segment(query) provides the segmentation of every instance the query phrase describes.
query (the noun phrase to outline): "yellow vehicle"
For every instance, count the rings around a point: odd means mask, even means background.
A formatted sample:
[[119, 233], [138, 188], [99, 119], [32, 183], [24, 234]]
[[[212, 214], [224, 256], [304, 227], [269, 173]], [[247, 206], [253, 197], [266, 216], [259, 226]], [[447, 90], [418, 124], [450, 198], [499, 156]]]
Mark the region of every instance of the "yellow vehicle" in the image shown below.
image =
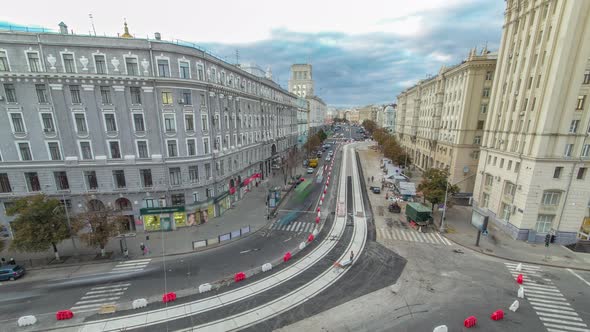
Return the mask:
[[316, 158], [312, 159], [310, 159], [309, 162], [308, 166], [313, 168], [317, 167], [318, 163], [318, 159]]

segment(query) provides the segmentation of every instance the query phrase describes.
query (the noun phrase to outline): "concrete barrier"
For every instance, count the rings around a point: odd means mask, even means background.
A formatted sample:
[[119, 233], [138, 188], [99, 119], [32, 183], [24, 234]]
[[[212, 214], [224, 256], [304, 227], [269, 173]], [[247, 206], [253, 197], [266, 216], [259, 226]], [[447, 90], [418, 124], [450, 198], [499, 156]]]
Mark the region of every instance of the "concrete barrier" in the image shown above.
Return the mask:
[[299, 249], [302, 250], [306, 247], [306, 242], [301, 242], [299, 246]]
[[212, 288], [211, 284], [207, 283], [203, 284], [202, 283], [199, 287], [199, 293], [204, 293], [210, 291]]
[[133, 309], [137, 309], [145, 307], [147, 307], [147, 303], [148, 305], [147, 299], [143, 298], [139, 298], [141, 299], [137, 299], [132, 302], [132, 307]]
[[436, 327], [435, 327], [433, 331], [434, 332], [448, 332], [448, 327], [445, 325], [441, 325]]
[[34, 325], [37, 321], [36, 317], [32, 315], [25, 315], [27, 316], [23, 316], [18, 319], [17, 324], [20, 327]]
[[263, 272], [267, 272], [271, 270], [272, 270], [272, 264], [270, 263], [266, 263], [262, 265], [262, 270]]
[[520, 298], [524, 298], [524, 290], [523, 286], [520, 286], [517, 293], [517, 297]]
[[519, 306], [519, 302], [520, 301], [516, 300], [510, 305], [509, 310], [510, 310], [514, 312], [516, 312], [518, 310]]
[[316, 229], [314, 229], [312, 233], [314, 236], [314, 237], [318, 235], [319, 231]]

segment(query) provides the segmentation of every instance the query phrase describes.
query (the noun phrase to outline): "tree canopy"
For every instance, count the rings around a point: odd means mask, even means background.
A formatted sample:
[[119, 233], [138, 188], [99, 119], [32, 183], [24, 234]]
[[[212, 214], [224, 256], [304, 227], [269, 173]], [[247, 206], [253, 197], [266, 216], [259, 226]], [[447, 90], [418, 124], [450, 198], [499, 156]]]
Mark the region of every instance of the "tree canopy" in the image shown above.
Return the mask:
[[[447, 189], [447, 183], [449, 174], [447, 170], [438, 169], [434, 168], [430, 168], [423, 173], [423, 181], [419, 184], [417, 189], [423, 193], [425, 199], [429, 201], [432, 205], [432, 210], [437, 205], [444, 202], [445, 198], [445, 192]], [[460, 189], [455, 185], [448, 185], [448, 196], [457, 193]], [[447, 206], [450, 206], [448, 199], [447, 201]]]
[[370, 134], [374, 134], [373, 133], [378, 127], [376, 123], [374, 121], [366, 119], [362, 123], [362, 125], [366, 131], [367, 130]]
[[74, 228], [83, 243], [90, 247], [99, 248], [101, 249], [101, 255], [105, 257], [105, 247], [111, 238], [119, 234], [122, 229], [123, 223], [128, 220], [118, 212], [109, 207], [94, 208], [87, 202], [86, 207], [86, 211], [79, 214], [75, 217]]

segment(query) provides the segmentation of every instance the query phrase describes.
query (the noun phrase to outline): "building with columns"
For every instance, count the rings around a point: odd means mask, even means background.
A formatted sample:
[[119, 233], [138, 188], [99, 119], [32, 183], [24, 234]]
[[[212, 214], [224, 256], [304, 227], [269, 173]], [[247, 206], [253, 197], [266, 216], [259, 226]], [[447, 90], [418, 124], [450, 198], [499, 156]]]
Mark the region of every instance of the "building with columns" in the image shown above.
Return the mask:
[[590, 115], [588, 99], [590, 90], [590, 1], [535, 0], [529, 1], [507, 0], [502, 37], [489, 108], [485, 123], [474, 194], [475, 205], [489, 215], [491, 220], [516, 239], [542, 242], [547, 234], [555, 234], [557, 242], [562, 244], [575, 242], [582, 223], [589, 218], [590, 196], [590, 177], [587, 172], [590, 165]]
[[[297, 143], [297, 97], [267, 78], [254, 75], [196, 48], [163, 41], [157, 33], [155, 40], [133, 38], [128, 33], [122, 37], [85, 36], [68, 34], [67, 27], [59, 33], [0, 32], [0, 211], [0, 222], [6, 225], [10, 220], [3, 211], [17, 198], [42, 193], [61, 199], [74, 213], [83, 210], [88, 199], [94, 208], [111, 205], [129, 218], [127, 230], [166, 230], [202, 222], [221, 214], [246, 193], [249, 187], [271, 172], [271, 165], [279, 163]], [[157, 209], [166, 206], [175, 211], [161, 216]]]
[[479, 147], [483, 133], [484, 123], [486, 119], [496, 60], [496, 55], [484, 49], [478, 54], [473, 48], [466, 59], [460, 64], [450, 67], [442, 67], [437, 75], [424, 80], [400, 93], [397, 97], [398, 108], [396, 114], [395, 131], [401, 145], [408, 151], [414, 165], [423, 170], [434, 167], [448, 169], [450, 174], [450, 183], [457, 185], [462, 193], [471, 193], [473, 190], [479, 155]]
[[312, 74], [312, 64], [293, 64], [291, 67], [291, 74], [288, 84], [289, 88], [289, 92], [299, 97], [307, 99], [309, 107], [308, 130], [309, 134], [314, 134], [319, 128], [325, 124], [327, 117], [327, 105], [319, 96], [315, 95], [314, 81]]

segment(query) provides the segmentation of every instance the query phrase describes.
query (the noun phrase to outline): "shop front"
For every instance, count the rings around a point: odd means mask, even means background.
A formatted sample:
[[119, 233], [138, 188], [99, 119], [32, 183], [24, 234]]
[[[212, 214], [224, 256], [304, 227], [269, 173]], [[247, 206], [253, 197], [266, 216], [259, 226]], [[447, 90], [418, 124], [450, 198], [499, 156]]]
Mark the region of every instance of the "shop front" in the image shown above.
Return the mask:
[[214, 200], [215, 205], [218, 207], [219, 215], [220, 216], [221, 215], [231, 207], [230, 194], [229, 190], [217, 196]]
[[178, 227], [182, 227], [187, 226], [187, 217], [184, 206], [177, 206], [173, 207], [153, 208], [144, 208], [140, 209], [140, 214], [143, 221], [145, 231], [168, 231], [176, 229]]
[[210, 201], [200, 202], [193, 205], [187, 206], [188, 210], [193, 211], [188, 213], [187, 214], [187, 226], [191, 226], [196, 225], [207, 223], [210, 219], [215, 217], [215, 206], [213, 200], [208, 200]]

